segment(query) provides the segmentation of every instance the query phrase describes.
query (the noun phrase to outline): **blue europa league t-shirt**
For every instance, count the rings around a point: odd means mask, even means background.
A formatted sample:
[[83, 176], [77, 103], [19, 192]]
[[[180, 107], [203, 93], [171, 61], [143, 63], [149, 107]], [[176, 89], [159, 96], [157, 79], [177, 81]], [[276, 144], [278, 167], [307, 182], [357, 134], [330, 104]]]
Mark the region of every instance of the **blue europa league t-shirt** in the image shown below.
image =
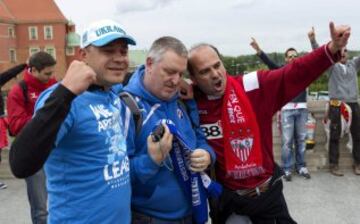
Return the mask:
[[[125, 108], [114, 89], [110, 91], [97, 90], [85, 92], [74, 99], [69, 112], [58, 133], [55, 147], [51, 153], [45, 165], [49, 198], [49, 223], [110, 223], [130, 223], [130, 199], [131, 193], [129, 167], [129, 160], [127, 156], [126, 140], [127, 126], [125, 122]], [[41, 107], [56, 86], [54, 86], [41, 95], [36, 106], [37, 109]]]

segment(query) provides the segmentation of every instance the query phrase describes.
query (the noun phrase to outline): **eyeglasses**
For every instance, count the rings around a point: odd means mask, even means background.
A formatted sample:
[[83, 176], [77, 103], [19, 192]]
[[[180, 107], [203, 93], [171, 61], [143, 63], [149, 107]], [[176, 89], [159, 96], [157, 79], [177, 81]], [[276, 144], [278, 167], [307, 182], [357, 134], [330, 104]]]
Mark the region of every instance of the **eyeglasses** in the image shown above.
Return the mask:
[[293, 55], [288, 55], [287, 58], [292, 59], [297, 58], [299, 56], [296, 54], [291, 54]]

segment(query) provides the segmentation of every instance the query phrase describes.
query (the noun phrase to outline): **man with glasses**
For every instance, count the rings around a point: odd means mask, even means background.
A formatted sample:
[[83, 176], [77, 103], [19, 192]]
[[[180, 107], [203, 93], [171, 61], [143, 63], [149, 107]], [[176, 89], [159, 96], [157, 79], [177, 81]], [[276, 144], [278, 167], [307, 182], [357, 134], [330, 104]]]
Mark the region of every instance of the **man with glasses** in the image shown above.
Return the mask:
[[[304, 90], [297, 96], [284, 106], [281, 108], [281, 123], [280, 121], [282, 151], [281, 152], [282, 166], [285, 173], [284, 177], [286, 181], [291, 181], [292, 177], [292, 167], [294, 155], [292, 149], [295, 148], [295, 168], [298, 174], [309, 180], [311, 177], [305, 163], [305, 154], [306, 144], [305, 140], [306, 136], [306, 124], [308, 113], [307, 107], [306, 90]], [[277, 69], [281, 67], [275, 63], [263, 52], [254, 38], [252, 38], [252, 42], [250, 44], [256, 51], [259, 58], [267, 65], [269, 69]], [[288, 48], [285, 52], [285, 60], [286, 64], [290, 63], [299, 56], [295, 48]]]
[[[328, 69], [329, 82], [328, 87], [330, 99], [330, 104], [328, 116], [330, 120], [329, 158], [330, 168], [331, 175], [340, 176], [344, 175], [339, 169], [339, 141], [341, 133], [341, 109], [345, 103], [350, 106], [352, 113], [352, 119], [350, 128], [353, 144], [352, 152], [354, 161], [353, 168], [355, 174], [360, 176], [360, 108], [358, 102], [359, 95], [357, 74], [360, 69], [360, 56], [356, 57], [352, 60], [348, 60], [348, 53], [346, 48], [343, 48], [341, 52], [341, 60]], [[309, 32], [308, 35], [310, 41], [313, 49], [319, 48], [315, 36], [315, 31], [313, 27]]]
[[[31, 119], [33, 115], [35, 103], [41, 92], [52, 85], [56, 83], [55, 79], [51, 77], [54, 72], [56, 61], [51, 55], [45, 52], [39, 52], [32, 55], [29, 60], [28, 66], [25, 70], [23, 80], [13, 86], [9, 93], [7, 100], [7, 106], [9, 126], [9, 131], [12, 136], [17, 136], [23, 128]], [[30, 205], [32, 222], [41, 224], [47, 222], [47, 194], [45, 182], [46, 178], [43, 169], [41, 169], [33, 175], [26, 178], [28, 198]]]

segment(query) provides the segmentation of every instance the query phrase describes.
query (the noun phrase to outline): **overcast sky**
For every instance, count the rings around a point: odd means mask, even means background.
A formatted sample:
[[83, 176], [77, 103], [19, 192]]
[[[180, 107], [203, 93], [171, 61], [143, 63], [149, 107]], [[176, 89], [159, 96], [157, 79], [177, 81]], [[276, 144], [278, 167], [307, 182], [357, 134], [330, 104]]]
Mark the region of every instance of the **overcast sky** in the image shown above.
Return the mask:
[[65, 16], [77, 24], [77, 30], [80, 34], [86, 25], [94, 21], [105, 18], [113, 19], [122, 24], [125, 30], [137, 40], [138, 45], [130, 49], [148, 49], [152, 42], [160, 36], [169, 35], [179, 38], [188, 47], [200, 42], [206, 42], [216, 45], [223, 54], [232, 56], [255, 53], [249, 45], [251, 37], [255, 37], [265, 52], [284, 52], [289, 46], [294, 47], [300, 51], [310, 51], [310, 45], [307, 38], [307, 33], [313, 25], [317, 34], [318, 42], [323, 43], [329, 41], [329, 30], [328, 25], [329, 21], [333, 21], [337, 24], [346, 24], [352, 26], [352, 35], [349, 42], [348, 49], [360, 50], [360, 0], [340, 0], [336, 1], [330, 0], [75, 0], [55, 0]]

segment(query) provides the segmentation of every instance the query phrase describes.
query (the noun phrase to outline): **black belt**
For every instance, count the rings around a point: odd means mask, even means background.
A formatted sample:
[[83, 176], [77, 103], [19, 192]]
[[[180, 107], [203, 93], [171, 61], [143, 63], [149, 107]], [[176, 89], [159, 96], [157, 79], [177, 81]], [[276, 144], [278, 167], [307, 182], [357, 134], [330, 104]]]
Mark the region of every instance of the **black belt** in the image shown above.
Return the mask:
[[253, 198], [259, 196], [269, 190], [269, 188], [273, 185], [278, 181], [281, 180], [281, 177], [279, 177], [272, 182], [271, 181], [273, 177], [269, 177], [266, 181], [253, 188], [248, 189], [244, 189], [233, 191], [237, 194], [241, 196], [245, 196]]

